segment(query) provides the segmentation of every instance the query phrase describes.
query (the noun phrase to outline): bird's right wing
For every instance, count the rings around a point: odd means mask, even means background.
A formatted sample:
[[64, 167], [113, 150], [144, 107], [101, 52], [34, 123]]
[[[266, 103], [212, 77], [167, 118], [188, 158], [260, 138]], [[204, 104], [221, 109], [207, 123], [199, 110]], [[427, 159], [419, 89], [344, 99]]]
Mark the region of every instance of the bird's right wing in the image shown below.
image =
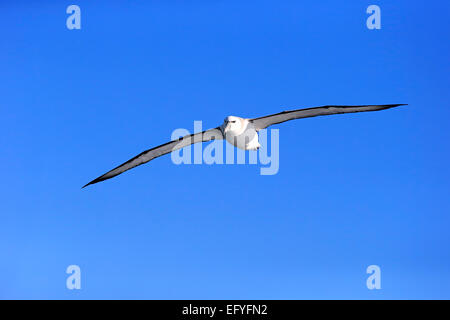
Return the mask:
[[284, 111], [279, 113], [257, 118], [251, 119], [250, 118], [250, 122], [255, 126], [256, 130], [260, 130], [266, 128], [271, 125], [280, 123], [291, 120], [303, 118], [327, 115], [347, 113], [363, 112], [368, 111], [375, 111], [387, 109], [403, 105], [405, 104], [390, 104], [388, 105], [369, 105], [347, 106], [342, 106], [332, 105], [310, 108], [293, 110], [289, 111]]
[[219, 126], [218, 128], [211, 129], [201, 132], [185, 136], [177, 140], [171, 141], [143, 152], [131, 159], [106, 173], [90, 182], [83, 187], [103, 181], [114, 177], [128, 170], [152, 160], [156, 158], [195, 143], [210, 141], [215, 139], [218, 140], [223, 140], [223, 135]]

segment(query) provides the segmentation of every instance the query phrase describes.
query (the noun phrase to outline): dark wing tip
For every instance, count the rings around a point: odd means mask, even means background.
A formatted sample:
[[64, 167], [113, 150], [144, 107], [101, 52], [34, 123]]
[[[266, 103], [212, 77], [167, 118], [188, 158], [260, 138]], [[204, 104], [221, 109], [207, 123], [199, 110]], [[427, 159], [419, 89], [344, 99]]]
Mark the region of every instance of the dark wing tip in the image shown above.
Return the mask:
[[397, 107], [401, 106], [405, 106], [408, 104], [387, 104], [385, 105], [380, 105], [381, 108], [378, 110], [384, 110]]
[[386, 105], [383, 105], [389, 108], [393, 107], [404, 106], [409, 105], [407, 104], [390, 104]]
[[[336, 105], [322, 106], [327, 108], [334, 107], [348, 108], [361, 107], [378, 107], [384, 109], [386, 109], [401, 106], [405, 106], [409, 104], [371, 104], [369, 105]], [[314, 109], [313, 107], [312, 109]]]
[[94, 180], [84, 185], [81, 189], [82, 189], [92, 184], [97, 183], [93, 181], [96, 181]]
[[101, 177], [100, 177], [98, 178], [97, 178], [91, 181], [85, 185], [80, 189], [82, 189], [92, 184], [94, 184], [100, 182], [104, 180], [107, 180]]
[[85, 185], [80, 189], [82, 189], [94, 183], [93, 181], [91, 182], [90, 182]]

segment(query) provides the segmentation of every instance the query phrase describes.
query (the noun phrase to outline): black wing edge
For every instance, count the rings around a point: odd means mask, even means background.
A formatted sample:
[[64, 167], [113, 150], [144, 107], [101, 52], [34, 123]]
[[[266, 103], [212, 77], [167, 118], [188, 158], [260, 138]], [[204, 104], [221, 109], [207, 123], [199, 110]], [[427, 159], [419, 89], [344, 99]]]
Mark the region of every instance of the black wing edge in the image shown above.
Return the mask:
[[[131, 159], [125, 162], [110, 170], [104, 174], [91, 181], [85, 185], [80, 189], [82, 189], [90, 185], [110, 179], [118, 175], [118, 174], [110, 177], [105, 177], [107, 174], [129, 163], [138, 158], [144, 154], [156, 149], [162, 147], [171, 143], [180, 141], [184, 139], [193, 137], [194, 135], [199, 133], [193, 133], [193, 134], [182, 137], [176, 140], [173, 140], [155, 147], [144, 151], [139, 154]], [[213, 130], [217, 130], [221, 131], [220, 127], [216, 127], [218, 128], [209, 129], [202, 132], [201, 133], [203, 134], [208, 131]], [[120, 173], [119, 174], [120, 174], [129, 170], [133, 168], [130, 168]], [[154, 158], [150, 160], [150, 161], [156, 158], [161, 156], [158, 156]]]
[[373, 111], [379, 111], [400, 106], [405, 106], [409, 104], [387, 104], [383, 105], [379, 104], [370, 104], [368, 105], [327, 105], [316, 107], [307, 108], [301, 109], [289, 110], [269, 115], [256, 118], [250, 119], [251, 122], [262, 119], [267, 118], [278, 115], [291, 113], [303, 110], [309, 110], [323, 108], [329, 108], [334, 107], [343, 108], [366, 107], [373, 106], [377, 106], [384, 107]]
[[[107, 174], [133, 161], [138, 158], [144, 154], [153, 150], [164, 146], [168, 144], [174, 142], [172, 141], [169, 142], [150, 149], [144, 151], [134, 157], [123, 163], [112, 169], [104, 174], [93, 180], [88, 183], [81, 188], [82, 189], [92, 184], [94, 184], [114, 177], [116, 176], [106, 177], [105, 177]], [[180, 138], [179, 140], [183, 139], [184, 138]], [[124, 172], [127, 171], [126, 169]]]
[[[136, 156], [121, 164], [102, 175], [95, 179], [91, 181], [85, 185], [80, 189], [82, 189], [92, 184], [94, 184], [114, 177], [116, 176], [106, 177], [105, 177], [107, 174], [129, 163], [138, 158], [144, 154], [151, 151], [155, 149], [163, 146], [167, 144], [172, 142], [172, 141], [165, 144], [157, 146], [157, 147], [146, 150], [142, 152]], [[127, 171], [126, 169], [124, 172]]]

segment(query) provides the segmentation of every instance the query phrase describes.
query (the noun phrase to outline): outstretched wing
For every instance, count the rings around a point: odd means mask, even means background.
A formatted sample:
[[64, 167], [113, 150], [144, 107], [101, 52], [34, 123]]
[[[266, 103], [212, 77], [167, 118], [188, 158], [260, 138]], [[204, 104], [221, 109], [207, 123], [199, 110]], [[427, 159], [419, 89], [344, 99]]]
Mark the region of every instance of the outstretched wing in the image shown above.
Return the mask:
[[332, 105], [312, 108], [292, 110], [290, 111], [285, 111], [275, 114], [267, 116], [251, 119], [250, 120], [255, 126], [256, 130], [260, 130], [266, 128], [271, 125], [276, 124], [295, 119], [299, 119], [303, 118], [327, 115], [361, 112], [370, 111], [377, 111], [391, 108], [404, 105], [406, 104], [390, 104], [388, 105], [371, 105], [349, 106], [338, 106]]
[[124, 163], [104, 174], [85, 185], [83, 188], [89, 185], [97, 183], [114, 177], [128, 170], [152, 160], [163, 155], [190, 145], [196, 143], [223, 139], [223, 135], [220, 126], [216, 128], [207, 130], [196, 134], [188, 135], [177, 140], [175, 140], [145, 151]]

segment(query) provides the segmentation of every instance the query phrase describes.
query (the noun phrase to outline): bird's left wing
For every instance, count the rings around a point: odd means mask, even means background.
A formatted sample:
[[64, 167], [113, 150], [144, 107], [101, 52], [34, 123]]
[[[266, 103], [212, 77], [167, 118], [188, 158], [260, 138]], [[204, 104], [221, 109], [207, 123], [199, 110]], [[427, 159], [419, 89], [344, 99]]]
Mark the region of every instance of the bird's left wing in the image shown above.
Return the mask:
[[256, 130], [260, 130], [266, 128], [271, 125], [280, 123], [291, 120], [303, 118], [327, 115], [349, 113], [372, 111], [377, 111], [387, 109], [404, 105], [405, 104], [389, 104], [387, 105], [368, 105], [346, 106], [339, 106], [333, 105], [287, 111], [284, 111], [279, 113], [257, 118], [251, 119], [250, 118], [250, 122], [255, 126]]
[[220, 126], [216, 128], [185, 136], [177, 140], [172, 141], [153, 148], [145, 151], [124, 163], [106, 173], [90, 182], [83, 187], [103, 181], [114, 177], [128, 170], [152, 160], [156, 158], [195, 143], [223, 139], [223, 135]]

